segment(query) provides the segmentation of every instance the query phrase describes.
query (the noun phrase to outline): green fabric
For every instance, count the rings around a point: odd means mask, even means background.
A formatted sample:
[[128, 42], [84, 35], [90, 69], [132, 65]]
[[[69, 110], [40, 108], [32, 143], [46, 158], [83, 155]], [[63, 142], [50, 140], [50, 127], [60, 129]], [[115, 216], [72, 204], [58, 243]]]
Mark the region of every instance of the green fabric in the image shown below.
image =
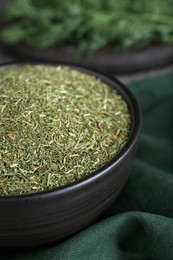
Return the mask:
[[138, 154], [134, 162], [128, 181], [119, 197], [111, 207], [107, 209], [98, 222], [74, 236], [61, 243], [47, 247], [34, 250], [20, 251], [1, 250], [1, 259], [28, 260], [109, 260], [161, 259], [162, 260], [173, 259], [173, 74], [157, 77], [134, 83], [130, 88], [133, 91], [142, 107], [143, 115], [143, 126]]

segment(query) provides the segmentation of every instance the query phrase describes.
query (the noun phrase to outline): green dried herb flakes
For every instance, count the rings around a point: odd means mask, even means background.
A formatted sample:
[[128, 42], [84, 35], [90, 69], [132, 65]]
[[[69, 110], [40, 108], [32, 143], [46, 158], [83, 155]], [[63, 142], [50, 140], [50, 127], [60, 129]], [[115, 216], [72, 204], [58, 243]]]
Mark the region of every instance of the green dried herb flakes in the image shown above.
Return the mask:
[[116, 91], [95, 77], [66, 67], [40, 66], [42, 65], [33, 66], [29, 66], [18, 67], [0, 71], [0, 196], [9, 195], [24, 194], [47, 190], [72, 182], [92, 172], [105, 164], [115, 156], [119, 152], [126, 142], [128, 138], [130, 127], [130, 117], [126, 102], [122, 98]]

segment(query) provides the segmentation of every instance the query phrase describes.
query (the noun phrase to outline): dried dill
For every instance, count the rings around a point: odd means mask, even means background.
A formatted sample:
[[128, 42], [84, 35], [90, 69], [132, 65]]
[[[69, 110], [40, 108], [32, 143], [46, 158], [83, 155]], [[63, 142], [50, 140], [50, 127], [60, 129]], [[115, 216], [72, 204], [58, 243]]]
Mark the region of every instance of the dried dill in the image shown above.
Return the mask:
[[38, 65], [33, 66], [14, 67], [6, 70], [0, 70], [0, 196], [7, 195], [26, 194], [51, 189], [74, 181], [90, 173], [102, 166], [114, 157], [126, 143], [128, 137], [130, 126], [130, 117], [127, 104], [117, 92], [95, 77], [67, 67], [58, 67]]

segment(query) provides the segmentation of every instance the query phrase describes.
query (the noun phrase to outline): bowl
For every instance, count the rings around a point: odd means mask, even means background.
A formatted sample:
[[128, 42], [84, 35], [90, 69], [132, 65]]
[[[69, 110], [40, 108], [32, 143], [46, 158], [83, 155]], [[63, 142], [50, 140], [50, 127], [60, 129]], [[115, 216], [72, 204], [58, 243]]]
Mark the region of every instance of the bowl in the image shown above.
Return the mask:
[[[127, 180], [130, 169], [137, 150], [139, 137], [141, 128], [141, 113], [136, 99], [129, 89], [116, 79], [94, 70], [82, 66], [71, 64], [50, 63], [54, 65], [70, 66], [85, 73], [95, 76], [117, 90], [122, 96], [128, 105], [131, 117], [131, 128], [129, 137], [127, 142], [120, 152], [108, 163], [94, 172], [70, 184], [47, 191], [24, 195], [10, 196], [0, 196], [0, 247], [9, 248], [27, 248], [40, 246], [57, 241], [59, 241], [70, 236], [92, 224], [110, 204], [114, 202]], [[14, 66], [23, 66], [27, 63], [15, 63], [13, 64], [0, 66], [2, 70]], [[39, 62], [36, 63], [30, 62], [26, 64], [39, 64]]]

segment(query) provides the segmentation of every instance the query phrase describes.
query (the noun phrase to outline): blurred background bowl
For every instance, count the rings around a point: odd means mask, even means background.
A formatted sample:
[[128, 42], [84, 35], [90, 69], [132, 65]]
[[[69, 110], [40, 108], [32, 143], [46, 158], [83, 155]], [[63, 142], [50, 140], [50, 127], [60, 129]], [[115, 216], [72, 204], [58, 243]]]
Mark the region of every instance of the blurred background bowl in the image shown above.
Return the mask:
[[[15, 196], [0, 196], [0, 247], [13, 248], [26, 248], [39, 246], [66, 238], [93, 223], [110, 204], [114, 202], [124, 185], [126, 181], [134, 158], [136, 153], [141, 127], [141, 115], [139, 106], [134, 96], [127, 87], [126, 87], [116, 79], [99, 72], [83, 67], [76, 65], [51, 63], [51, 65], [67, 65], [84, 72], [96, 76], [120, 93], [128, 105], [131, 116], [131, 129], [128, 141], [118, 155], [105, 165], [96, 171], [81, 179], [70, 184], [48, 191], [25, 195]], [[1, 69], [7, 69], [12, 66], [23, 66], [27, 63], [14, 64], [1, 66]], [[26, 64], [39, 64], [31, 62]]]

